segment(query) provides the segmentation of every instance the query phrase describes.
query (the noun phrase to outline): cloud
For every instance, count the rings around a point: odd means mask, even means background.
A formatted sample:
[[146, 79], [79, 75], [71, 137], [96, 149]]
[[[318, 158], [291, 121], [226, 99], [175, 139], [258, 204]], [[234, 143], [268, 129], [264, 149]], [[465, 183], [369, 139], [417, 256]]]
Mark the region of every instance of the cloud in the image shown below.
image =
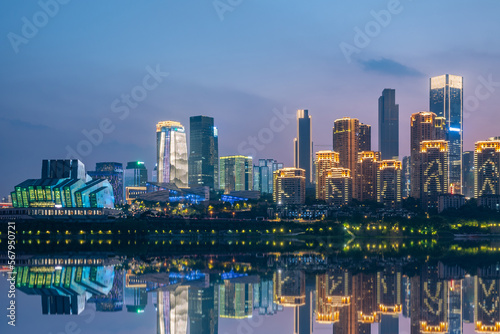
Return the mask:
[[369, 71], [377, 72], [383, 74], [401, 77], [409, 76], [412, 77], [418, 77], [423, 76], [423, 73], [413, 68], [404, 65], [395, 61], [385, 58], [380, 58], [382, 59], [359, 60], [359, 62], [363, 67], [364, 70], [368, 72]]

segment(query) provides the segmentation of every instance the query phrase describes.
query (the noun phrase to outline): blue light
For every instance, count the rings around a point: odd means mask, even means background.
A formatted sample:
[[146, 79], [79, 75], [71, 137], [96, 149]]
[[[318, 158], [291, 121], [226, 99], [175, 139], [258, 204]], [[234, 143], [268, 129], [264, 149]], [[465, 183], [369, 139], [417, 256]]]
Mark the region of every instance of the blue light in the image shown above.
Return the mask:
[[450, 127], [449, 130], [455, 132], [459, 132], [462, 130], [460, 128]]

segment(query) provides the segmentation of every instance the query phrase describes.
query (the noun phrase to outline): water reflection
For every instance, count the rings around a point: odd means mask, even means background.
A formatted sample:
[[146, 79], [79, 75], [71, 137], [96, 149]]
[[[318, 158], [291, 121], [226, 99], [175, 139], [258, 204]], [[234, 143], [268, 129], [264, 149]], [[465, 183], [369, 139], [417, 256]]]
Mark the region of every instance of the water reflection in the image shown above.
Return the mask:
[[[156, 333], [219, 333], [220, 324], [230, 320], [242, 325], [255, 317], [264, 317], [267, 321], [254, 321], [260, 328], [246, 327], [264, 334], [277, 314], [283, 314], [294, 334], [321, 333], [361, 334], [366, 333], [394, 334], [399, 333], [500, 333], [500, 265], [495, 262], [467, 271], [458, 265], [429, 260], [419, 261], [407, 257], [395, 258], [366, 257], [354, 260], [349, 258], [334, 259], [313, 253], [281, 254], [275, 253], [256, 256], [245, 255], [241, 262], [236, 255], [230, 260], [222, 256], [204, 260], [194, 256], [140, 260], [115, 257], [87, 258], [27, 257], [17, 269], [16, 286], [23, 294], [40, 296], [42, 315], [80, 315], [90, 303], [98, 313], [142, 313], [150, 306], [156, 311]], [[238, 324], [233, 330], [238, 333]]]

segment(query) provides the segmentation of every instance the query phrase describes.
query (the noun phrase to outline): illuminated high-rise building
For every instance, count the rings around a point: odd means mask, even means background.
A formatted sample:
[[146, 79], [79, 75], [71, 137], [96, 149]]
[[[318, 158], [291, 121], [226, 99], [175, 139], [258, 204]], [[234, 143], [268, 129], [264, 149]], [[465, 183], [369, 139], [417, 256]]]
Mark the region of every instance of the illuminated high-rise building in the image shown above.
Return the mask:
[[379, 143], [379, 150], [381, 154], [381, 159], [386, 160], [393, 159], [397, 159], [399, 155], [399, 105], [395, 103], [395, 89], [384, 89], [378, 101]]
[[122, 163], [112, 162], [100, 162], [96, 164], [96, 171], [89, 171], [88, 174], [90, 176], [94, 179], [108, 180], [112, 187], [115, 198], [115, 204], [119, 204], [123, 203], [124, 199], [124, 174], [123, 167]]
[[363, 151], [358, 154], [358, 161], [356, 169], [356, 181], [355, 183], [357, 188], [354, 195], [357, 200], [362, 202], [365, 201], [377, 201], [377, 194], [376, 196], [377, 189], [376, 185], [377, 179], [378, 162], [380, 161], [380, 156], [379, 152], [369, 151]]
[[316, 321], [321, 324], [336, 324], [335, 328], [343, 328], [347, 327], [348, 321], [348, 309], [351, 303], [350, 287], [351, 276], [347, 270], [341, 269], [334, 269], [322, 274], [318, 274], [316, 277], [316, 308], [315, 306]]
[[306, 184], [312, 183], [312, 130], [311, 117], [308, 113], [308, 110], [297, 110], [297, 136], [294, 140], [294, 167], [303, 169], [305, 172]]
[[273, 173], [278, 170], [283, 168], [283, 163], [279, 163], [273, 159], [259, 159], [258, 165], [253, 167], [253, 191], [259, 191], [263, 194], [273, 194]]
[[172, 183], [180, 188], [184, 188], [188, 187], [188, 162], [186, 136], [185, 130], [181, 123], [173, 121], [165, 121], [157, 123], [156, 127], [157, 137], [157, 183]]
[[219, 189], [219, 177], [218, 173], [219, 165], [218, 142], [218, 130], [214, 125], [214, 118], [206, 116], [192, 116], [190, 119], [190, 137], [189, 170], [189, 187], [207, 186], [211, 189]]
[[303, 169], [295, 168], [284, 168], [275, 172], [273, 177], [274, 181], [273, 192], [273, 199], [276, 204], [281, 205], [296, 205], [305, 203], [305, 172]]
[[448, 160], [449, 166], [449, 184], [452, 193], [458, 194], [462, 194], [462, 164], [463, 142], [463, 77], [449, 74], [442, 75], [430, 78], [430, 111], [435, 113], [437, 116], [446, 118], [446, 139], [449, 143], [449, 156]]
[[411, 196], [411, 157], [409, 156], [404, 156], [402, 160], [403, 171], [402, 174], [402, 194], [403, 198], [407, 198]]
[[475, 147], [474, 163], [475, 183], [475, 196], [476, 198], [487, 195], [500, 195], [500, 139], [496, 140], [492, 138], [494, 140], [476, 142]]
[[437, 208], [438, 204], [439, 195], [448, 193], [448, 149], [448, 142], [444, 140], [436, 140], [432, 141], [421, 141], [421, 148], [420, 158], [421, 164], [421, 185], [420, 183], [422, 205], [424, 209]]
[[333, 131], [333, 151], [338, 152], [339, 154], [339, 162], [341, 167], [349, 169], [354, 176], [358, 157], [359, 147], [359, 134], [360, 124], [358, 119], [346, 117], [341, 119], [337, 119], [334, 124]]
[[353, 197], [353, 180], [349, 169], [340, 167], [336, 167], [328, 170], [326, 178], [326, 201], [330, 204], [340, 206], [349, 204]]
[[140, 161], [135, 161], [133, 162], [128, 162], [125, 170], [124, 171], [124, 188], [131, 187], [145, 187], [148, 180], [148, 173], [146, 168], [144, 162]]
[[326, 200], [327, 196], [327, 179], [328, 173], [331, 168], [338, 167], [339, 163], [339, 153], [332, 151], [317, 151], [316, 154], [315, 164], [316, 168], [316, 199], [322, 200]]
[[444, 117], [437, 117], [435, 113], [423, 111], [423, 112], [414, 113], [411, 117], [411, 137], [410, 141], [411, 155], [411, 176], [410, 180], [411, 186], [411, 197], [418, 199], [421, 195], [421, 191], [420, 186], [422, 182], [421, 178], [422, 174], [420, 157], [421, 149], [421, 141], [438, 140], [444, 140], [446, 136], [446, 122]]
[[366, 124], [360, 123], [359, 126], [359, 145], [358, 150], [359, 152], [366, 151], [371, 151], [371, 126]]
[[220, 189], [224, 190], [224, 194], [228, 194], [232, 191], [238, 191], [253, 190], [253, 168], [252, 157], [242, 156], [226, 156], [220, 158]]
[[382, 203], [387, 206], [394, 208], [400, 206], [402, 198], [401, 186], [402, 174], [402, 162], [395, 160], [383, 160], [378, 163], [377, 178], [377, 202]]
[[490, 279], [477, 276], [474, 279], [475, 312], [474, 317], [475, 329], [477, 333], [500, 333], [500, 279]]
[[249, 318], [252, 316], [253, 306], [253, 284], [244, 282], [232, 282], [229, 280], [224, 280], [224, 284], [219, 285], [219, 296], [220, 300], [219, 305], [219, 313], [221, 318], [229, 318], [238, 319]]
[[399, 316], [402, 312], [403, 304], [403, 285], [401, 269], [397, 266], [386, 266], [383, 271], [379, 271], [377, 274], [377, 296], [378, 312], [380, 316], [379, 334], [399, 334]]

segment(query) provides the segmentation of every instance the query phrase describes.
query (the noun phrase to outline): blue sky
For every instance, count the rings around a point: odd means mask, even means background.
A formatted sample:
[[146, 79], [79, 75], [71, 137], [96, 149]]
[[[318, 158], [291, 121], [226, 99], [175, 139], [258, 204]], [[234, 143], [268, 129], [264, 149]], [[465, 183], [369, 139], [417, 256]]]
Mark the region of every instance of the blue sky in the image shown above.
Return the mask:
[[[202, 114], [213, 116], [219, 129], [220, 155], [237, 154], [239, 145], [269, 125], [275, 109], [292, 113], [297, 109], [309, 109], [313, 122], [313, 140], [318, 147], [331, 144], [333, 120], [349, 115], [373, 126], [373, 149], [377, 149], [377, 99], [384, 88], [394, 88], [400, 108], [400, 154], [408, 155], [409, 119], [411, 113], [428, 109], [429, 77], [446, 73], [464, 75], [464, 96], [474, 99], [477, 89], [490, 94], [475, 106], [465, 110], [464, 132], [465, 150], [471, 150], [475, 141], [500, 134], [499, 123], [500, 87], [481, 88], [481, 77], [500, 82], [498, 33], [500, 25], [497, 15], [500, 5], [497, 1], [447, 1], [401, 0], [385, 26], [379, 28], [348, 62], [340, 47], [342, 42], [355, 46], [355, 28], [363, 31], [373, 26], [375, 14], [396, 4], [392, 1], [377, 1], [219, 0], [231, 9], [219, 14], [212, 0], [192, 1], [74, 1], [59, 5], [57, 13], [41, 24], [36, 34], [17, 46], [17, 53], [11, 41], [13, 34], [23, 37], [23, 17], [31, 23], [44, 18], [38, 14], [42, 9], [37, 1], [3, 1], [0, 16], [0, 156], [4, 163], [0, 164], [0, 198], [8, 194], [16, 184], [26, 179], [39, 177], [42, 158], [66, 158], [68, 147], [75, 148], [86, 137], [81, 133], [96, 128], [103, 119], [110, 119], [114, 128], [82, 158], [88, 170], [93, 170], [96, 162], [144, 160], [151, 171], [155, 160], [155, 124], [162, 120], [178, 120], [188, 128], [189, 116]], [[169, 74], [123, 121], [111, 109], [112, 102], [142, 84], [148, 68], [158, 66]], [[291, 166], [293, 157], [292, 143], [297, 128], [292, 120], [255, 154], [255, 158], [275, 158]]]

